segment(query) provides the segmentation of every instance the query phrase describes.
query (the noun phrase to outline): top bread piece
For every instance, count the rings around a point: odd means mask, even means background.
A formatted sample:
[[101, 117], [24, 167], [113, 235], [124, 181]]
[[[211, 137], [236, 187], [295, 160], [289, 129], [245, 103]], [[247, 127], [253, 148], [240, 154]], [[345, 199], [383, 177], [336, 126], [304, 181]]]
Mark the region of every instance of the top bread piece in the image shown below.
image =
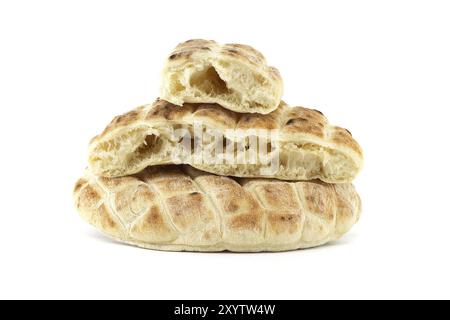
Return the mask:
[[161, 98], [174, 104], [180, 106], [184, 103], [216, 103], [229, 110], [242, 113], [255, 113], [266, 114], [275, 110], [280, 103], [283, 90], [282, 77], [276, 68], [268, 66], [264, 56], [252, 47], [240, 44], [232, 44], [220, 45], [214, 41], [204, 40], [190, 40], [178, 45], [171, 54], [168, 59], [162, 74]]

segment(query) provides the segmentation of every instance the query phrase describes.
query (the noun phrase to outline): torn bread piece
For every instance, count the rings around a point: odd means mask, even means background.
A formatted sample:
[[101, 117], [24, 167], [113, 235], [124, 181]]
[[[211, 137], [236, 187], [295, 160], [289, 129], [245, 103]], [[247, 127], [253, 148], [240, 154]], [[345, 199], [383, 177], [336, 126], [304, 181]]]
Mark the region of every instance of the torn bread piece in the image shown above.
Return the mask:
[[188, 166], [154, 166], [134, 175], [117, 178], [107, 178], [97, 177], [88, 171], [77, 183], [74, 190], [74, 202], [82, 218], [107, 235], [119, 241], [149, 249], [177, 251], [232, 251], [241, 252], [284, 251], [318, 246], [337, 239], [350, 230], [360, 217], [361, 209], [360, 198], [351, 184], [327, 184], [319, 181], [301, 182], [289, 182], [270, 179], [241, 179], [214, 175], [200, 171]]
[[[215, 104], [185, 104], [181, 108], [163, 100], [157, 100], [154, 104], [142, 106], [115, 118], [102, 133], [91, 141], [89, 148], [89, 166], [93, 174], [109, 177], [123, 176], [136, 173], [150, 166], [166, 164], [188, 164], [201, 170], [220, 175], [251, 178], [256, 177], [273, 178], [285, 180], [309, 180], [318, 179], [330, 183], [347, 183], [352, 181], [363, 166], [363, 157], [361, 149], [348, 130], [331, 125], [319, 111], [298, 107], [292, 108], [283, 103], [277, 110], [267, 115], [253, 114], [243, 114], [230, 111]], [[180, 149], [187, 153], [186, 157], [174, 158]], [[208, 139], [207, 132], [220, 133], [215, 139]], [[258, 139], [258, 148], [255, 152], [252, 144], [253, 138]], [[256, 154], [257, 159], [248, 159]], [[187, 137], [180, 137], [180, 132]]]
[[204, 40], [192, 40], [179, 44], [169, 56], [162, 73], [161, 98], [179, 106], [185, 103], [217, 103], [227, 109], [237, 112], [266, 114], [275, 110], [279, 105], [283, 91], [283, 83], [279, 72], [276, 68], [268, 66], [264, 57], [260, 52], [247, 45], [235, 44], [220, 45], [214, 41]]
[[[89, 167], [95, 175], [110, 177], [124, 176], [139, 172], [149, 166], [168, 164], [188, 164], [203, 171], [226, 176], [275, 178], [285, 180], [309, 180], [318, 179], [330, 183], [347, 183], [352, 181], [363, 166], [362, 150], [349, 131], [329, 124], [326, 118], [318, 111], [301, 107], [290, 107], [283, 103], [273, 112], [267, 115], [234, 113], [215, 104], [185, 104], [181, 108], [163, 100], [157, 100], [154, 104], [142, 106], [115, 118], [102, 133], [91, 141], [89, 148]], [[258, 146], [256, 150], [251, 142], [257, 139]], [[214, 140], [208, 132], [216, 133]], [[184, 152], [179, 157], [180, 150]], [[250, 159], [256, 155], [256, 159]]]

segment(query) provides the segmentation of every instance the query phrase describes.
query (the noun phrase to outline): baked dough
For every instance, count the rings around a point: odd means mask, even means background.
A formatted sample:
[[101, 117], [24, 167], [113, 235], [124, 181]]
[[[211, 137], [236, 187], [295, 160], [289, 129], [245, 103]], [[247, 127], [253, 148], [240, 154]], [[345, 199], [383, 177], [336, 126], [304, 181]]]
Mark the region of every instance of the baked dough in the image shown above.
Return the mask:
[[162, 73], [161, 98], [181, 106], [184, 102], [195, 103], [217, 103], [226, 108], [236, 112], [255, 113], [266, 114], [276, 109], [280, 102], [283, 91], [283, 84], [279, 71], [273, 67], [268, 66], [263, 55], [252, 47], [246, 45], [234, 44], [220, 45], [213, 41], [203, 40], [192, 40], [179, 44], [170, 55]]
[[[180, 107], [159, 99], [152, 105], [145, 105], [113, 119], [101, 135], [94, 138], [90, 143], [89, 158], [89, 167], [95, 175], [110, 177], [123, 176], [139, 172], [148, 166], [178, 163], [189, 164], [201, 170], [220, 175], [242, 177], [263, 177], [287, 180], [307, 180], [318, 179], [330, 183], [347, 183], [353, 180], [363, 165], [363, 158], [361, 149], [348, 130], [330, 125], [327, 120], [319, 111], [298, 107], [292, 108], [283, 103], [272, 113], [265, 115], [236, 113], [223, 108], [216, 104], [186, 104]], [[265, 157], [258, 158], [255, 162], [245, 161], [241, 164], [226, 160], [227, 147], [223, 148], [223, 155], [213, 150], [217, 143], [234, 148], [234, 159], [249, 157], [249, 138], [255, 136], [260, 138], [259, 144], [267, 143]], [[200, 154], [197, 148], [201, 148], [201, 155], [209, 155], [216, 160], [224, 158], [223, 164], [200, 161], [195, 157], [186, 157], [174, 160], [173, 155], [175, 151], [180, 149], [180, 137], [173, 134], [176, 129], [190, 134], [188, 155]], [[213, 140], [203, 139], [201, 145], [193, 129], [196, 123], [201, 123], [206, 130], [224, 133], [221, 140]], [[243, 138], [236, 135], [230, 135], [228, 129], [238, 129], [248, 135]], [[270, 138], [268, 131], [277, 133], [276, 140]], [[278, 165], [274, 169], [270, 158]], [[250, 128], [257, 131], [244, 131]]]
[[236, 251], [241, 252], [282, 251], [319, 246], [338, 238], [348, 231], [359, 220], [361, 209], [360, 199], [351, 183], [334, 185], [316, 181], [308, 182], [290, 182], [268, 179], [240, 179], [213, 175], [185, 166], [157, 166], [151, 167], [136, 175], [118, 178], [104, 178], [95, 176], [88, 172], [76, 184], [74, 191], [75, 204], [81, 215], [85, 220], [107, 235], [119, 241], [145, 248], [176, 251]]

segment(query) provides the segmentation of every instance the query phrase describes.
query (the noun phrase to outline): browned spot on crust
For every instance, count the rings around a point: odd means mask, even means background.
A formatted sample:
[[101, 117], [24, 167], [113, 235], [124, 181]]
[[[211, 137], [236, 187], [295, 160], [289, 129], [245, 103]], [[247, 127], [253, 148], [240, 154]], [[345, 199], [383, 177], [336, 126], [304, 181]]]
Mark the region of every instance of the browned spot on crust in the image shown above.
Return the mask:
[[352, 223], [356, 220], [360, 212], [361, 206], [361, 201], [353, 186], [349, 184], [339, 184], [334, 186], [336, 198], [337, 216], [337, 222], [336, 226], [340, 232], [346, 232], [350, 228]]
[[316, 109], [310, 109], [318, 113], [323, 116], [323, 113], [320, 111]]
[[155, 200], [156, 196], [156, 194], [149, 189], [148, 185], [144, 185], [144, 184], [138, 187], [136, 192], [134, 195], [132, 200], [135, 201], [140, 200], [144, 200], [149, 203]]
[[335, 130], [333, 136], [333, 141], [338, 144], [343, 145], [350, 148], [360, 155], [362, 155], [362, 151], [359, 145], [352, 137], [348, 130], [339, 127], [335, 127]]
[[293, 215], [280, 215], [280, 220], [284, 222], [292, 222], [295, 218], [295, 216]]
[[99, 218], [100, 223], [103, 228], [108, 231], [109, 230], [117, 229], [117, 224], [111, 217], [109, 211], [106, 206], [105, 204], [104, 204], [100, 206], [98, 210]]
[[304, 182], [303, 185], [303, 189], [307, 207], [308, 207], [310, 212], [323, 218], [324, 219], [331, 221], [334, 219], [334, 198], [331, 185], [320, 184], [311, 182]]
[[311, 109], [309, 109], [301, 107], [295, 107], [290, 109], [289, 116], [292, 118], [299, 118], [301, 117], [307, 119], [311, 121], [320, 122], [326, 123], [327, 121], [325, 117], [319, 113]]
[[256, 231], [259, 232], [262, 230], [262, 216], [263, 216], [261, 212], [254, 212], [252, 213], [240, 214], [232, 217], [230, 220], [230, 224], [229, 224], [231, 229], [242, 230]]
[[153, 206], [150, 208], [150, 212], [147, 214], [146, 219], [147, 223], [150, 224], [160, 230], [161, 226], [165, 226], [165, 224], [162, 217], [161, 212], [157, 206]]
[[174, 194], [185, 192], [196, 192], [197, 189], [191, 179], [183, 176], [178, 177], [169, 177], [158, 180], [154, 182], [155, 187], [163, 194], [168, 196]]
[[233, 215], [237, 215], [241, 213], [246, 213], [258, 210], [259, 206], [253, 196], [233, 179], [226, 177], [209, 175], [199, 178], [200, 182], [205, 185], [209, 193], [214, 195], [218, 205], [226, 214]]
[[128, 125], [133, 122], [137, 120], [138, 115], [139, 115], [142, 108], [138, 109], [140, 110], [133, 110], [129, 112], [118, 116], [114, 118], [111, 124], [115, 126], [124, 126]]
[[163, 212], [158, 206], [154, 205], [148, 209], [147, 213], [135, 224], [133, 226], [131, 230], [132, 236], [137, 239], [150, 242], [155, 241], [155, 242], [172, 240], [176, 238], [176, 234], [172, 227], [165, 221]]
[[323, 132], [324, 125], [319, 123], [311, 123], [304, 119], [298, 118], [300, 119], [292, 119], [288, 121], [284, 130], [287, 132], [298, 133], [302, 133], [314, 135], [319, 137], [322, 138], [324, 137], [324, 130]]
[[307, 122], [308, 120], [304, 118], [300, 117], [301, 118], [291, 119], [285, 124], [288, 125], [292, 125], [296, 123], [297, 122]]
[[277, 182], [269, 183], [257, 186], [255, 190], [258, 194], [264, 206], [269, 209], [274, 210], [284, 209], [293, 210], [300, 210], [300, 205], [298, 199], [297, 194], [293, 186], [286, 182]]
[[126, 184], [130, 184], [130, 185], [136, 182], [137, 180], [135, 177], [131, 176], [126, 176], [124, 177], [110, 178], [104, 177], [100, 177], [98, 178], [101, 183], [110, 188], [115, 188], [113, 187], [121, 186]]
[[75, 185], [74, 188], [73, 192], [75, 193], [79, 191], [87, 182], [85, 179], [82, 178], [78, 180]]
[[94, 206], [99, 203], [101, 199], [101, 195], [99, 193], [94, 187], [89, 184], [87, 184], [82, 190], [79, 197], [80, 203], [82, 205], [85, 207], [89, 208]]
[[232, 200], [226, 205], [225, 209], [227, 212], [232, 213], [236, 212], [240, 207], [239, 205], [239, 201], [237, 200]]
[[185, 42], [178, 45], [169, 57], [169, 60], [174, 60], [184, 58], [188, 58], [192, 55], [197, 51], [209, 51], [211, 50], [210, 46], [215, 44], [215, 42], [206, 40], [196, 39], [192, 39], [194, 40], [189, 40]]
[[271, 114], [264, 115], [258, 114], [246, 114], [242, 116], [237, 125], [237, 128], [242, 129], [258, 129], [273, 130], [279, 128], [279, 124], [275, 116]]
[[218, 106], [214, 104], [201, 104], [198, 108], [194, 113], [195, 119], [202, 118], [206, 119], [209, 121], [213, 120], [214, 122], [222, 125], [226, 127], [233, 127], [237, 119], [237, 115], [231, 111]]
[[230, 53], [236, 54], [240, 53], [235, 49], [226, 49], [226, 51]]
[[338, 209], [338, 211], [337, 209], [339, 219], [345, 221], [350, 220], [353, 216], [354, 214], [353, 209], [348, 199], [344, 197], [343, 197], [338, 193], [336, 197], [336, 205]]
[[286, 123], [284, 130], [288, 133], [301, 133], [314, 135], [319, 137], [324, 138], [324, 128], [327, 123], [326, 118], [317, 112], [313, 110], [300, 107], [297, 107], [292, 109], [289, 113], [289, 119]]
[[211, 233], [209, 232], [205, 232], [203, 235], [203, 239], [206, 241], [210, 241], [212, 237], [211, 238]]
[[117, 124], [127, 124], [135, 120], [139, 114], [140, 113], [136, 110], [134, 110], [119, 116], [116, 120]]
[[189, 58], [194, 52], [191, 50], [184, 50], [173, 53], [169, 56], [169, 60], [174, 60], [182, 58]]
[[200, 184], [207, 186], [208, 194], [212, 195], [216, 200], [217, 205], [227, 214], [232, 215], [237, 215], [240, 213], [252, 212], [258, 210], [260, 207], [253, 196], [233, 179], [226, 177], [210, 175], [206, 175], [198, 178]]
[[178, 120], [187, 114], [193, 111], [193, 105], [187, 103], [184, 107], [177, 106], [166, 101], [160, 100], [155, 104], [146, 116], [146, 120], [150, 120], [154, 118], [163, 118], [167, 120]]
[[171, 197], [166, 200], [166, 206], [174, 224], [181, 230], [186, 230], [192, 228], [198, 228], [198, 226], [213, 220], [214, 218], [214, 214], [209, 207], [205, 196], [199, 193], [195, 195], [187, 194], [178, 195]]
[[300, 225], [300, 215], [292, 213], [276, 213], [268, 215], [268, 223], [272, 232], [276, 235], [285, 234], [293, 234], [299, 231]]
[[228, 44], [224, 46], [226, 47], [224, 48], [231, 48], [240, 53], [248, 57], [253, 57], [254, 62], [263, 62], [265, 59], [261, 52], [248, 45], [240, 44]]
[[281, 80], [281, 75], [279, 71], [279, 70], [274, 67], [270, 67], [269, 70], [270, 70], [269, 75], [270, 75], [272, 79], [279, 80]]
[[243, 60], [248, 63], [250, 63], [254, 65], [260, 63], [260, 60], [254, 56], [246, 54], [245, 52], [240, 51], [232, 49], [224, 49], [222, 52], [222, 54], [227, 56], [232, 57], [239, 60]]

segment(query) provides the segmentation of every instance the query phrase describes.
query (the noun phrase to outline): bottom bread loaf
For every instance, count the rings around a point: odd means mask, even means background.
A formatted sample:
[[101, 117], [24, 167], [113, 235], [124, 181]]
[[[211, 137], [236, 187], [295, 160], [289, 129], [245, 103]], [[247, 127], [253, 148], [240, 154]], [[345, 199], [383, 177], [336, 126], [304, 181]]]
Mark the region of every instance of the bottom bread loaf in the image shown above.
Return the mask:
[[107, 235], [119, 241], [150, 249], [178, 251], [235, 251], [240, 252], [283, 251], [318, 246], [339, 238], [345, 233], [358, 221], [361, 210], [360, 198], [351, 184], [327, 184], [319, 181], [307, 182], [290, 182], [267, 179], [242, 179], [219, 176], [197, 170], [187, 166], [158, 166], [149, 168], [135, 175], [117, 178], [100, 178], [86, 172], [84, 177], [77, 182], [74, 191], [75, 205], [84, 219]]

